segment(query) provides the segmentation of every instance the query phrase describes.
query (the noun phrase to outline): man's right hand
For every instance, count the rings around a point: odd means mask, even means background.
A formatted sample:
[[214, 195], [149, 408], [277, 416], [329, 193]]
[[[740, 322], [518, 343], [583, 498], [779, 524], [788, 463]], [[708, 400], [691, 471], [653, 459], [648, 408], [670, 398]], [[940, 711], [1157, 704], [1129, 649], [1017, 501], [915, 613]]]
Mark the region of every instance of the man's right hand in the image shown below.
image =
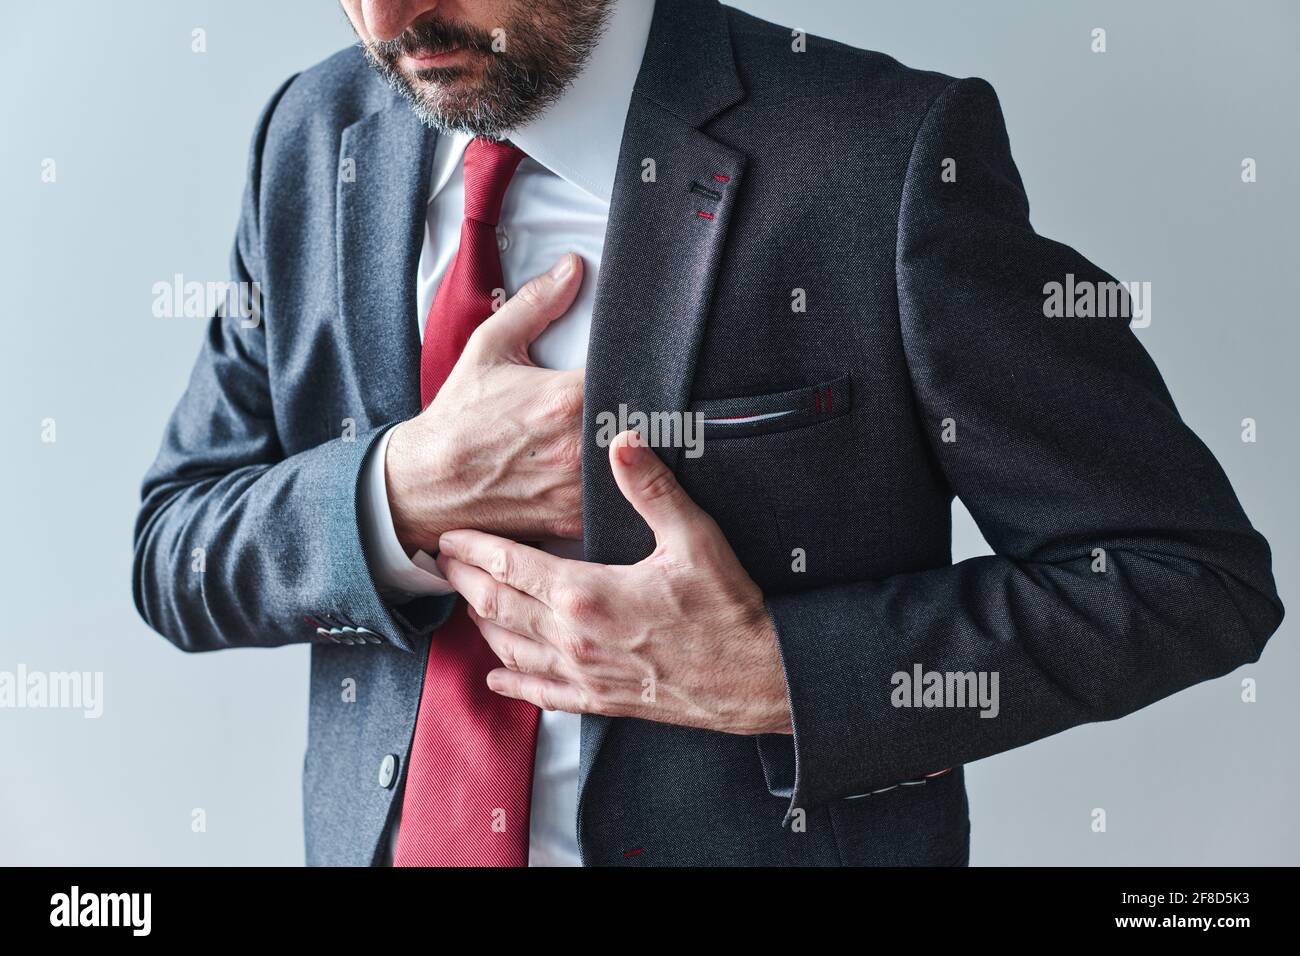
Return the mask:
[[549, 324], [569, 310], [581, 284], [582, 261], [570, 252], [549, 272], [533, 279], [477, 328], [437, 396], [421, 414], [395, 427], [388, 443], [385, 462], [388, 496], [396, 535], [409, 554], [421, 549], [433, 555], [442, 532], [469, 527], [521, 541], [552, 537], [579, 539], [582, 533], [580, 447], [584, 370], [554, 371], [537, 367], [529, 358], [528, 347]]

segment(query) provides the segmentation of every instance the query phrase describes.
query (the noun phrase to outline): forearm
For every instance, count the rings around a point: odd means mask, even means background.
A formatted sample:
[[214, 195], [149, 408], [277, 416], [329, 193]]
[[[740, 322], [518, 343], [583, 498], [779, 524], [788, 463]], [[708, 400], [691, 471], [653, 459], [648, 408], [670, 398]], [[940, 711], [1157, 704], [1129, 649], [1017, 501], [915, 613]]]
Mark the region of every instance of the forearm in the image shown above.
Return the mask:
[[[1080, 724], [1123, 716], [1177, 691], [1255, 660], [1282, 615], [1267, 580], [1243, 581], [1207, 559], [1192, 559], [1177, 543], [1151, 540], [1122, 546], [1105, 540], [1106, 566], [1101, 572], [1089, 548], [1030, 562], [992, 556], [886, 579], [769, 599], [790, 691], [795, 739], [765, 738], [761, 744], [770, 788], [803, 807], [858, 794], [1009, 750]], [[961, 686], [966, 699], [941, 698], [916, 707], [923, 688], [912, 686], [917, 671], [940, 674], [950, 689]], [[1257, 538], [1238, 542], [1247, 552], [1263, 546]], [[1266, 567], [1267, 549], [1253, 557]]]
[[437, 612], [416, 623], [396, 613], [382, 598], [369, 570], [358, 519], [357, 494], [360, 469], [378, 430], [351, 442], [335, 440], [269, 465], [249, 465], [197, 478], [180, 478], [189, 470], [167, 443], [149, 478], [136, 531], [135, 600], [143, 618], [181, 649], [195, 651], [240, 646], [273, 646], [320, 639], [316, 627], [336, 622], [372, 631], [384, 641], [407, 650], [414, 633], [430, 629]]

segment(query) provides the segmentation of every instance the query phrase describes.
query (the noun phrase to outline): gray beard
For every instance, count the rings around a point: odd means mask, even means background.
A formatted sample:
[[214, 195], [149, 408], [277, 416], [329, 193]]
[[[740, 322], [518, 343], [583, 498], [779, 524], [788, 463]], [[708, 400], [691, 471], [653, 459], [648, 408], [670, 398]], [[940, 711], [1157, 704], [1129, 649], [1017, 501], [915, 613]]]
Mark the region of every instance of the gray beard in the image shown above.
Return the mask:
[[[463, 132], [472, 135], [499, 139], [508, 131], [521, 125], [539, 115], [562, 94], [571, 79], [551, 74], [542, 84], [527, 76], [528, 83], [511, 84], [499, 73], [500, 67], [493, 68], [493, 76], [484, 86], [465, 97], [427, 96], [413, 86], [407, 77], [389, 65], [368, 57], [393, 90], [399, 93], [425, 125], [445, 133]], [[435, 71], [423, 71], [426, 75]]]
[[[584, 17], [575, 17], [563, 25], [566, 34], [562, 40], [515, 40], [515, 50], [495, 55], [484, 71], [481, 85], [464, 95], [447, 95], [444, 89], [434, 93], [416, 85], [394, 65], [361, 43], [366, 58], [394, 90], [403, 97], [423, 124], [444, 133], [460, 133], [498, 139], [539, 116], [566, 91], [584, 66], [601, 35], [609, 15], [610, 4], [592, 2]], [[438, 82], [440, 72], [451, 78], [458, 76], [456, 68], [435, 69], [420, 71], [416, 78], [424, 85]]]

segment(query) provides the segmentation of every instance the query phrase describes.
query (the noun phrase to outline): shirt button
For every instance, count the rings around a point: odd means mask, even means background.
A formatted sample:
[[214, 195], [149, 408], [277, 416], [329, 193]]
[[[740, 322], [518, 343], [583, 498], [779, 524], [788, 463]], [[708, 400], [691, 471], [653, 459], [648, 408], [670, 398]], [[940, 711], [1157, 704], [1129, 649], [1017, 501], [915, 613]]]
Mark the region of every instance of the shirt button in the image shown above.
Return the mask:
[[510, 246], [510, 239], [509, 235], [504, 228], [498, 226], [496, 229], [496, 239], [499, 252], [504, 252], [508, 250]]
[[397, 757], [393, 754], [388, 754], [383, 757], [379, 770], [378, 778], [378, 782], [381, 788], [387, 789], [391, 788], [396, 778], [397, 764]]

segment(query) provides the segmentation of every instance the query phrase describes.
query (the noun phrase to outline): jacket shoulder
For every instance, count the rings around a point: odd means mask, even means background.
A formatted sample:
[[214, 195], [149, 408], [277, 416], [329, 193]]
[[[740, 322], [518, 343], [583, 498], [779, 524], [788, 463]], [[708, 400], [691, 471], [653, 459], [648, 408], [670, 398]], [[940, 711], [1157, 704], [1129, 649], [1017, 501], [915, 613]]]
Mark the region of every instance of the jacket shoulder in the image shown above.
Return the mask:
[[863, 49], [768, 22], [732, 8], [726, 8], [736, 64], [748, 96], [761, 103], [783, 104], [785, 109], [799, 109], [802, 100], [819, 115], [850, 130], [869, 120], [875, 125], [883, 118], [914, 129], [937, 98], [958, 80], [949, 74], [910, 67], [883, 53]]

